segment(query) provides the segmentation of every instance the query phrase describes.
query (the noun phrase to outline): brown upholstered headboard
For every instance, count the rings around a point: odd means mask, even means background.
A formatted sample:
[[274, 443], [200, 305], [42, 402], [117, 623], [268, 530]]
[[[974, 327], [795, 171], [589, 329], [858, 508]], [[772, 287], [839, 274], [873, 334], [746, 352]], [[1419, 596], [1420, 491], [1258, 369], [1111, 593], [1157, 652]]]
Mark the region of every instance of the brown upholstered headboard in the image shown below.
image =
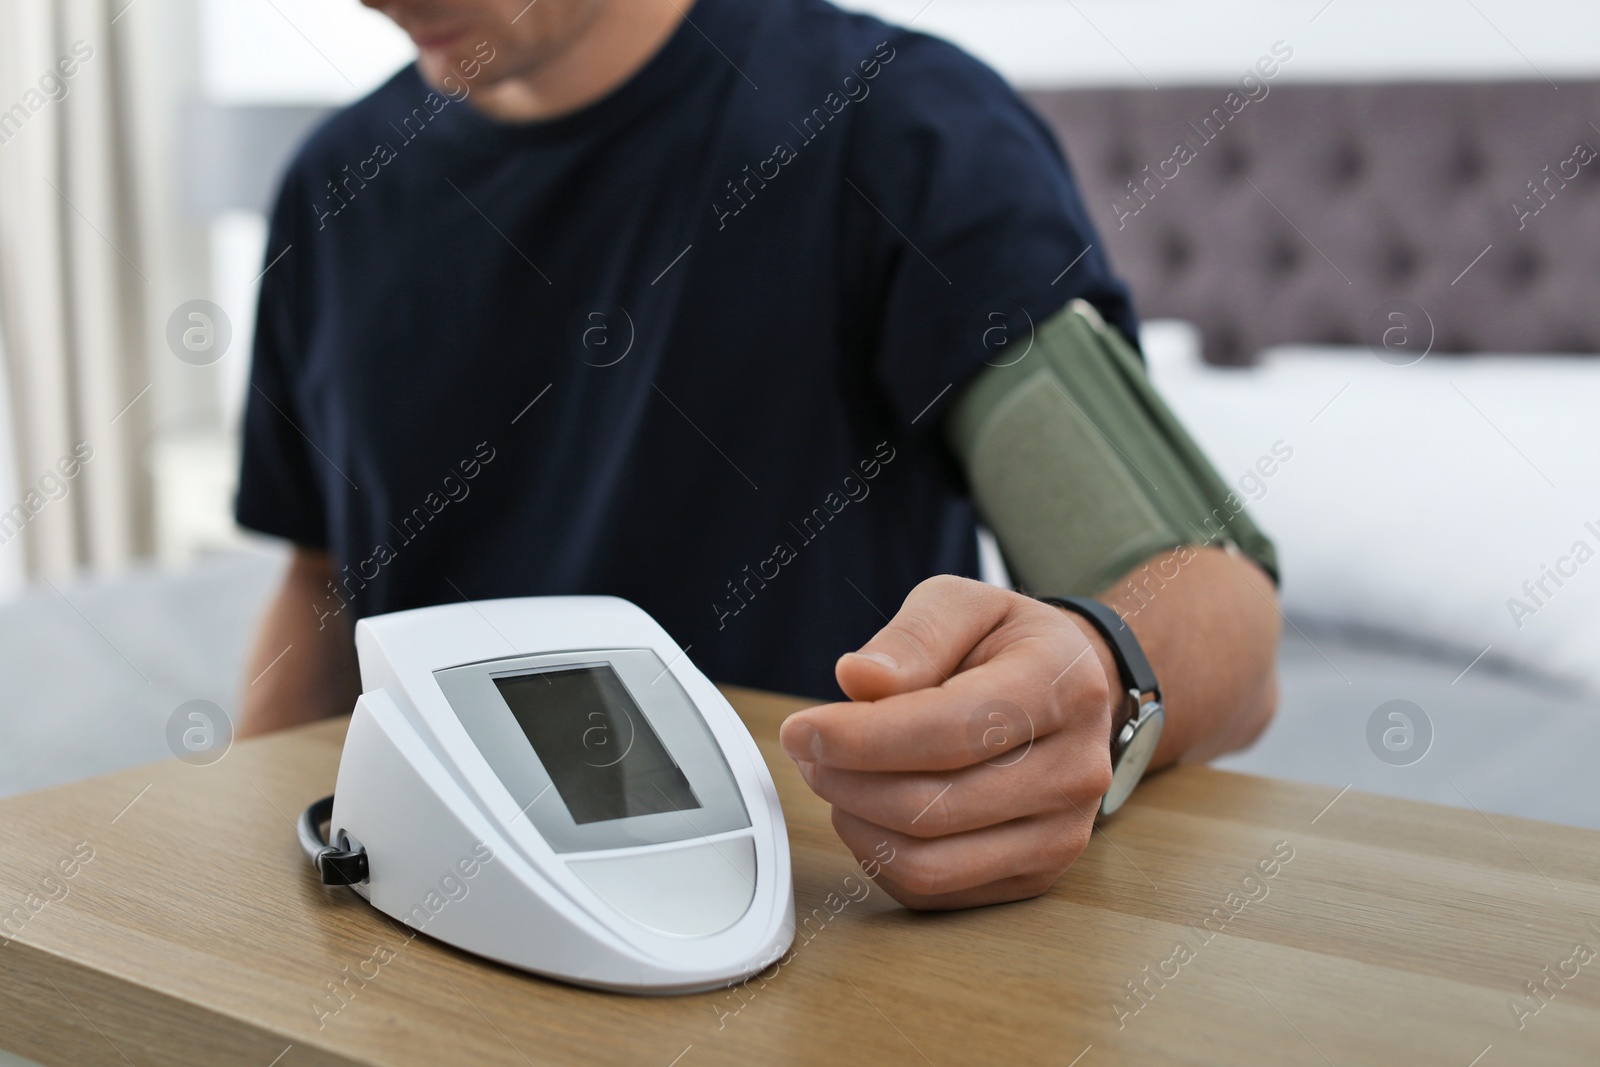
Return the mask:
[[[1566, 83], [1558, 91], [1544, 83], [1331, 85], [1271, 84], [1269, 93], [1232, 114], [1223, 104], [1230, 87], [1045, 91], [1027, 94], [1067, 149], [1095, 224], [1144, 317], [1188, 318], [1201, 328], [1209, 361], [1247, 363], [1266, 345], [1288, 342], [1368, 344], [1373, 311], [1393, 299], [1413, 300], [1433, 320], [1435, 352], [1600, 352], [1600, 126], [1600, 83]], [[1128, 181], [1139, 181], [1143, 203], [1129, 192]], [[1194, 157], [1174, 152], [1186, 140]]]

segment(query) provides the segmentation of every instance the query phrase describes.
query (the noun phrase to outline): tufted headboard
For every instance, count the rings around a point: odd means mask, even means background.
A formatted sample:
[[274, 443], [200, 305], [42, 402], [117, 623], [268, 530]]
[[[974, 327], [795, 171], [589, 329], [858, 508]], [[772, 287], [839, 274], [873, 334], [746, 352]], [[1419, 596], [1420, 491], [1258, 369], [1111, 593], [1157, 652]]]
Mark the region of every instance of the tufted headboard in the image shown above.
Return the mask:
[[[1039, 91], [1026, 94], [1066, 147], [1090, 212], [1117, 270], [1131, 285], [1142, 317], [1182, 317], [1201, 327], [1208, 361], [1247, 363], [1266, 345], [1290, 342], [1357, 344], [1377, 342], [1396, 300], [1424, 309], [1436, 352], [1600, 352], [1600, 83], [1537, 83], [1307, 85], [1267, 83], [1270, 91], [1233, 112], [1223, 103], [1232, 87]], [[1128, 181], [1139, 181], [1143, 202], [1130, 193]], [[1186, 139], [1193, 158], [1174, 150]]]

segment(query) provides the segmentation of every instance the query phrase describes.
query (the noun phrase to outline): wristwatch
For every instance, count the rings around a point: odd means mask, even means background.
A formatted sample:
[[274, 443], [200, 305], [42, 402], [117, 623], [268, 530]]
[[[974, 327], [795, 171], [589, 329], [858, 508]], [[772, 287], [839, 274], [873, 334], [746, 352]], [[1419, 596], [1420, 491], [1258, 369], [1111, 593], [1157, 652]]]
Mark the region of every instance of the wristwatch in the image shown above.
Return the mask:
[[1085, 617], [1106, 640], [1117, 663], [1122, 686], [1126, 694], [1121, 706], [1114, 712], [1110, 745], [1113, 764], [1113, 780], [1099, 807], [1101, 815], [1110, 815], [1120, 808], [1143, 776], [1155, 752], [1164, 724], [1164, 712], [1160, 688], [1153, 671], [1137, 640], [1122, 618], [1110, 607], [1088, 597], [1046, 597], [1036, 599]]

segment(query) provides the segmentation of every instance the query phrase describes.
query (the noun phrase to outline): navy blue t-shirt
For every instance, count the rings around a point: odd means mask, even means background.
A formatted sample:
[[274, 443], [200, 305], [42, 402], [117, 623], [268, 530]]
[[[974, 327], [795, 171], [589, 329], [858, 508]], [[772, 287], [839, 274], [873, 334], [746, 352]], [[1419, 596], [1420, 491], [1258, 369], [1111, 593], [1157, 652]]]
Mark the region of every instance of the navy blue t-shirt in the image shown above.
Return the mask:
[[[881, 628], [916, 582], [936, 573], [976, 574], [975, 515], [940, 423], [967, 380], [1069, 300], [1083, 295], [1131, 337], [1135, 326], [1125, 289], [1112, 278], [1064, 160], [1046, 127], [994, 73], [950, 44], [813, 0], [700, 0], [662, 48], [626, 85], [590, 107], [548, 122], [503, 125], [474, 110], [465, 74], [435, 91], [410, 66], [316, 131], [291, 165], [272, 217], [256, 332], [237, 516], [243, 526], [332, 552], [339, 579], [313, 611], [326, 623], [460, 599], [576, 593], [621, 595], [652, 613], [712, 679], [826, 698], [837, 694], [832, 663]], [[473, 74], [481, 82], [497, 59], [487, 45]]]

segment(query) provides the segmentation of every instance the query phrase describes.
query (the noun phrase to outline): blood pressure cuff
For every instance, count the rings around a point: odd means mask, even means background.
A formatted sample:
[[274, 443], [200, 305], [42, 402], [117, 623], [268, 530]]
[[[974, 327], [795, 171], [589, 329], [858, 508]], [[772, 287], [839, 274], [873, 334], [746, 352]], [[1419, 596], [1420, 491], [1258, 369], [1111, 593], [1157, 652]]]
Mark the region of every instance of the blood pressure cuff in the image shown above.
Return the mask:
[[998, 539], [1013, 580], [1023, 589], [1062, 595], [1098, 593], [1155, 554], [1186, 545], [1221, 545], [1244, 553], [1278, 581], [1275, 549], [1153, 388], [1137, 353], [1087, 302], [1078, 299], [1036, 330], [1032, 347], [1012, 364], [987, 368], [968, 387], [948, 416], [946, 432], [967, 474], [978, 509]]

